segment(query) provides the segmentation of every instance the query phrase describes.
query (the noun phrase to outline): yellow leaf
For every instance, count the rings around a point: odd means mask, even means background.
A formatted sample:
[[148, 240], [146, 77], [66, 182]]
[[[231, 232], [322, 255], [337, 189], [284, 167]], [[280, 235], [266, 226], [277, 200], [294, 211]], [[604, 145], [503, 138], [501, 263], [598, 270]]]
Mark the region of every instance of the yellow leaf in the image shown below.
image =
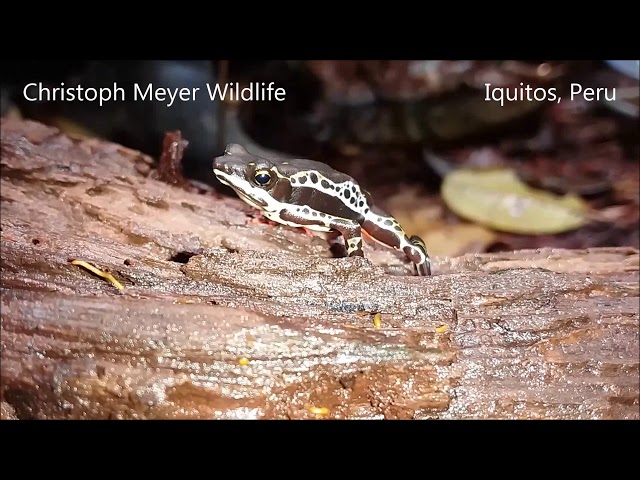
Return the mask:
[[73, 265], [81, 266], [85, 268], [95, 274], [107, 280], [115, 286], [119, 290], [123, 290], [124, 287], [114, 278], [112, 274], [103, 271], [90, 264], [87, 262], [79, 260], [72, 260], [70, 263]]
[[329, 408], [325, 407], [320, 407], [310, 406], [312, 407], [308, 407], [308, 411], [313, 414], [318, 415], [326, 415], [330, 413], [330, 412]]
[[449, 208], [459, 216], [500, 231], [521, 234], [553, 234], [578, 229], [586, 223], [587, 206], [579, 197], [572, 195], [560, 196], [531, 188], [522, 182], [513, 170], [501, 168], [486, 168], [484, 169], [462, 169], [451, 172], [444, 180], [441, 191], [443, 199]]

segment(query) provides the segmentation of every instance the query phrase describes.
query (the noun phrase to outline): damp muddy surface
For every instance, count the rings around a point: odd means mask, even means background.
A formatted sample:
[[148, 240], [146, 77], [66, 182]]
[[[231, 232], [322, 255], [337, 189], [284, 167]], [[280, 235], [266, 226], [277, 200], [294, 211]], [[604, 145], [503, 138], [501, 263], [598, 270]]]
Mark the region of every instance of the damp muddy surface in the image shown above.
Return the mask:
[[[547, 249], [434, 258], [433, 278], [413, 277], [410, 264], [396, 252], [367, 242], [364, 258], [341, 258], [327, 241], [292, 228], [253, 221], [253, 211], [236, 198], [167, 184], [149, 175], [155, 162], [139, 153], [104, 141], [72, 139], [49, 127], [31, 122], [2, 120], [1, 214], [2, 231], [1, 418], [54, 418], [421, 419], [502, 418], [639, 419], [639, 252], [631, 247], [578, 250]], [[71, 261], [86, 261], [118, 282], [123, 288]]]

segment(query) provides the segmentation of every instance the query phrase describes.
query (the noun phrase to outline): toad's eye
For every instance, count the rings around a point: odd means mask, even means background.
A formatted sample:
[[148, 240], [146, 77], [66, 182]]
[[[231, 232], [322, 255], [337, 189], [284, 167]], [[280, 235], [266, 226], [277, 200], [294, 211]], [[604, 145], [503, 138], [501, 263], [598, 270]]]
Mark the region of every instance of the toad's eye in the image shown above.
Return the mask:
[[260, 170], [255, 173], [254, 177], [254, 181], [260, 186], [264, 186], [268, 185], [271, 181], [272, 177], [270, 172], [265, 170]]

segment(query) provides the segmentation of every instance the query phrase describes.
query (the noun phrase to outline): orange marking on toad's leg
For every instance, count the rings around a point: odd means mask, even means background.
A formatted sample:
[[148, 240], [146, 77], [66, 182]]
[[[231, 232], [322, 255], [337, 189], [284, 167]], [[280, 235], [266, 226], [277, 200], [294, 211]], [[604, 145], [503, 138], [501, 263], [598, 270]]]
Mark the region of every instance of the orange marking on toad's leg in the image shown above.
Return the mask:
[[366, 238], [374, 243], [385, 246], [389, 247], [390, 246], [386, 244], [375, 238], [370, 234], [363, 229], [360, 231], [362, 232], [362, 236]]
[[375, 241], [375, 240], [366, 230], [362, 229], [361, 231], [364, 237], [368, 238], [367, 239]]
[[310, 237], [314, 237], [315, 235], [313, 231], [304, 227], [300, 227], [304, 232], [306, 235]]
[[247, 221], [247, 224], [266, 224], [271, 226], [275, 226], [279, 225], [278, 223], [269, 219], [264, 216], [260, 210], [256, 209], [255, 208], [254, 215], [251, 219]]

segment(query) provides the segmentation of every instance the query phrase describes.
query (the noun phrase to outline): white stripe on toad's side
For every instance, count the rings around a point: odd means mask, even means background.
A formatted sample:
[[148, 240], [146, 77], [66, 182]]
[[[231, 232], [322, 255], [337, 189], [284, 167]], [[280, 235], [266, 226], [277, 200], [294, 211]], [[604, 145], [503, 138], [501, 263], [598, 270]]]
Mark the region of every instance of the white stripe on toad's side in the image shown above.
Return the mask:
[[[320, 232], [328, 232], [332, 230], [329, 226], [330, 222], [334, 217], [325, 214], [325, 217], [318, 216], [321, 212], [308, 206], [302, 206], [292, 205], [277, 201], [269, 193], [262, 189], [254, 186], [244, 179], [230, 175], [214, 168], [214, 173], [222, 183], [232, 188], [244, 202], [262, 211], [264, 216], [269, 219], [276, 222], [293, 227], [301, 227]], [[280, 213], [283, 209], [307, 219], [321, 223], [322, 224], [304, 225], [284, 220], [280, 218]], [[309, 214], [305, 214], [301, 211], [305, 208], [309, 209]], [[265, 206], [258, 205], [258, 201], [264, 202]], [[312, 212], [316, 212], [316, 217], [312, 216]]]
[[[281, 178], [288, 178], [290, 182], [295, 178], [295, 182], [291, 187], [298, 188], [305, 188], [303, 187], [313, 188], [325, 194], [338, 199], [348, 208], [362, 215], [366, 212], [370, 211], [370, 207], [358, 184], [352, 181], [348, 181], [337, 183], [324, 176], [316, 170], [307, 170], [299, 172], [288, 177], [283, 176], [275, 167], [276, 174]], [[334, 186], [333, 190], [329, 188], [325, 188], [321, 185], [322, 179]], [[318, 182], [314, 183], [310, 182], [310, 176], [313, 172], [318, 178]], [[343, 194], [345, 190], [349, 190], [351, 195], [349, 199], [345, 198]], [[301, 177], [306, 177], [307, 181], [303, 184], [298, 181]], [[357, 201], [352, 205], [349, 200], [354, 196]], [[363, 207], [359, 206], [359, 201], [363, 201]], [[357, 193], [353, 193], [352, 187], [355, 187]], [[340, 192], [336, 192], [335, 188], [341, 188]]]

